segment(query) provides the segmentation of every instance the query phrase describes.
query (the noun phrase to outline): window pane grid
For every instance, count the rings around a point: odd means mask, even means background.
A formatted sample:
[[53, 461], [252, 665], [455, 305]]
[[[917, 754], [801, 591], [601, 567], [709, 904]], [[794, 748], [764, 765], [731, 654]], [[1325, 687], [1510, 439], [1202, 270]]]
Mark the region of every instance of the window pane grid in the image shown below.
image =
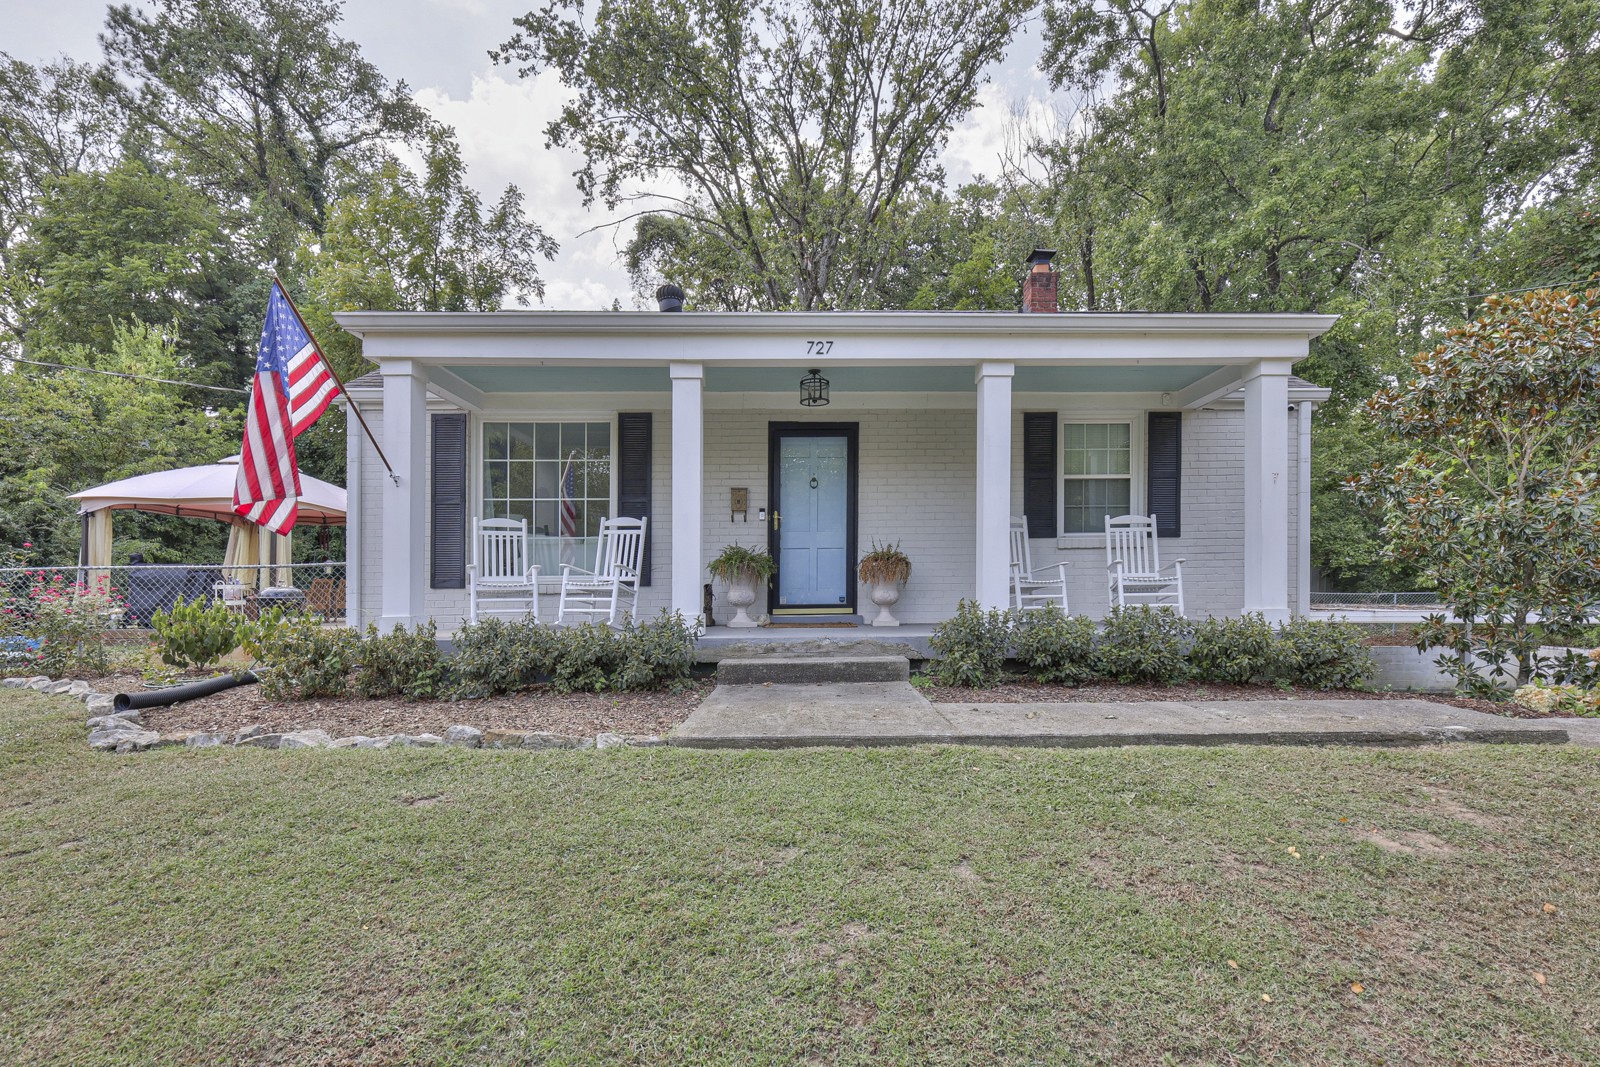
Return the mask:
[[[561, 563], [573, 563], [589, 569], [594, 568], [600, 523], [611, 515], [611, 425], [603, 422], [545, 423], [485, 423], [483, 433], [483, 513], [486, 518], [521, 518], [528, 523], [532, 561], [539, 564], [541, 575], [558, 575]], [[564, 502], [572, 506], [574, 536], [562, 537]], [[571, 471], [571, 494], [563, 492], [569, 467]]]
[[1107, 423], [1064, 423], [1063, 430], [1062, 534], [1094, 534], [1103, 532], [1105, 517], [1130, 513], [1132, 493], [1132, 425], [1127, 422]]

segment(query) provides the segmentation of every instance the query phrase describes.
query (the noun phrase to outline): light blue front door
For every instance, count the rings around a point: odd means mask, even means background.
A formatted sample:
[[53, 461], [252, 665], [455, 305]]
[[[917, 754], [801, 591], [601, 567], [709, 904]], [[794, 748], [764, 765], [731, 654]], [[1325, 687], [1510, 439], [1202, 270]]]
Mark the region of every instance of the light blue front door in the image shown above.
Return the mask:
[[777, 608], [838, 608], [847, 606], [850, 591], [849, 520], [850, 484], [849, 441], [846, 436], [789, 435], [780, 433], [776, 448], [778, 533]]

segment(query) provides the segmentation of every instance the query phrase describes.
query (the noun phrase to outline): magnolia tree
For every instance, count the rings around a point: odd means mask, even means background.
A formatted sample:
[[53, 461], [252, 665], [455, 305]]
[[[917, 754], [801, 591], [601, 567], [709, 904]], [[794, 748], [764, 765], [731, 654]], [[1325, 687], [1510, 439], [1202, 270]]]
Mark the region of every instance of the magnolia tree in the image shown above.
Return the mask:
[[[1390, 556], [1415, 565], [1434, 582], [1457, 620], [1435, 615], [1419, 630], [1419, 648], [1448, 648], [1440, 663], [1465, 689], [1482, 690], [1575, 668], [1541, 661], [1539, 646], [1571, 635], [1600, 607], [1600, 342], [1600, 289], [1580, 294], [1543, 290], [1518, 296], [1490, 298], [1481, 318], [1450, 332], [1438, 347], [1413, 359], [1414, 378], [1392, 384], [1368, 400], [1368, 410], [1383, 433], [1407, 447], [1406, 458], [1352, 478], [1352, 488], [1379, 511]], [[1471, 667], [1474, 657], [1488, 666], [1490, 679], [1480, 678]]]

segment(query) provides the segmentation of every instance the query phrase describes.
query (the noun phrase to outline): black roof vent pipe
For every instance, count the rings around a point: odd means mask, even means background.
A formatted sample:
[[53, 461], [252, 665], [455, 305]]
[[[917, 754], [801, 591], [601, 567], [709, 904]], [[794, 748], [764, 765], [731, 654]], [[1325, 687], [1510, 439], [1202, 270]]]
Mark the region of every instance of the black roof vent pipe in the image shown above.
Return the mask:
[[661, 312], [682, 312], [685, 296], [684, 290], [680, 287], [670, 283], [659, 286], [655, 294], [658, 303], [658, 307]]

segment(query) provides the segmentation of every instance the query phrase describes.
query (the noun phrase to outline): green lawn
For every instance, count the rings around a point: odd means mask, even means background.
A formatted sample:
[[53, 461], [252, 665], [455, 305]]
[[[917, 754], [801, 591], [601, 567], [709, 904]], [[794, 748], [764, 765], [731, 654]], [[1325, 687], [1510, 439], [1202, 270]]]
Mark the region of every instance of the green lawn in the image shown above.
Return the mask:
[[89, 752], [72, 702], [0, 690], [0, 1062], [11, 1064], [725, 1063], [729, 1064], [1342, 1063], [1592, 1064], [1600, 1060], [1600, 752], [1562, 747], [1457, 747], [1407, 751], [1149, 748], [1078, 751], [937, 748], [777, 753], [168, 750], [120, 757]]

